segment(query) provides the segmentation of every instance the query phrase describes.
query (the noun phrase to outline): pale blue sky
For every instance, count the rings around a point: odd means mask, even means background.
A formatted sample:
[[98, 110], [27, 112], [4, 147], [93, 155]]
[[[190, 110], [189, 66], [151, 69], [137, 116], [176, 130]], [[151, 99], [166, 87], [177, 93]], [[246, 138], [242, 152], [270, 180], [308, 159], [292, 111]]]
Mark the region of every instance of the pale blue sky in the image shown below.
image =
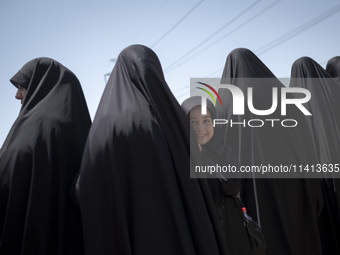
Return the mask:
[[82, 85], [91, 115], [93, 118], [105, 85], [104, 75], [112, 70], [114, 64], [111, 59], [116, 58], [121, 50], [132, 44], [141, 44], [151, 47], [156, 53], [161, 61], [167, 82], [180, 103], [189, 95], [189, 83], [191, 77], [220, 77], [228, 52], [239, 47], [245, 47], [253, 50], [277, 77], [289, 77], [292, 63], [299, 57], [310, 56], [325, 67], [327, 59], [340, 54], [340, 0], [245, 0], [239, 1], [223, 0], [161, 0], [157, 1], [129, 0], [121, 1], [97, 0], [93, 1], [61, 0], [2, 0], [0, 4], [0, 64], [0, 144], [1, 146], [20, 110], [20, 102], [14, 98], [16, 90], [9, 80], [26, 62], [37, 57], [52, 57], [76, 73]]

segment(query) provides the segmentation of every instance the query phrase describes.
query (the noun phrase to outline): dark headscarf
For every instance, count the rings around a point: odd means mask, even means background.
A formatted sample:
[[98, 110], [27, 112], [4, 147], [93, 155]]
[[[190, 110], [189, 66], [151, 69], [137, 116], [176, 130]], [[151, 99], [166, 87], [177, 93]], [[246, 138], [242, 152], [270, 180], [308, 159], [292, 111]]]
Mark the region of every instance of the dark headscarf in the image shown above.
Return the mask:
[[340, 56], [337, 56], [332, 58], [327, 62], [326, 69], [326, 70], [330, 76], [334, 78], [337, 82], [340, 82]]
[[[85, 150], [79, 179], [77, 184], [79, 203], [81, 208], [84, 232], [86, 254], [205, 254], [227, 254], [214, 206], [206, 180], [190, 179], [190, 168], [189, 121], [164, 80], [163, 72], [157, 56], [151, 49], [141, 45], [133, 45], [123, 50], [120, 54], [102, 96], [89, 136]], [[198, 155], [197, 144], [195, 150]]]
[[34, 74], [35, 70], [36, 69], [32, 68], [32, 64], [38, 61], [38, 59], [33, 59], [35, 60], [30, 61], [23, 66], [10, 80], [10, 81], [16, 88], [19, 85], [27, 90], [30, 84], [31, 79]]
[[45, 58], [38, 58], [27, 62], [11, 80], [13, 84], [21, 85], [28, 90], [20, 112], [7, 137], [0, 152], [0, 254], [82, 254], [83, 248], [80, 216], [71, 199], [70, 190], [80, 166], [81, 157], [91, 122], [87, 107], [80, 83], [74, 74], [68, 69], [53, 59]]
[[[201, 146], [203, 154], [205, 157], [206, 164], [212, 165], [217, 164], [222, 165], [223, 163], [223, 149], [221, 141], [220, 136], [218, 135], [216, 130], [214, 130], [214, 133], [212, 137], [206, 144], [202, 145]], [[183, 102], [181, 106], [183, 109], [186, 115], [188, 116], [190, 112], [193, 108], [197, 106], [201, 106], [201, 97], [199, 96], [194, 96], [196, 97], [191, 97], [187, 99]], [[216, 118], [216, 113], [215, 108], [212, 102], [208, 100], [207, 101], [207, 108], [211, 115], [211, 118], [214, 119]], [[196, 138], [193, 142], [197, 141]]]
[[[188, 116], [190, 112], [193, 108], [197, 106], [201, 106], [201, 96], [193, 96], [183, 101], [181, 105], [186, 115]], [[207, 107], [211, 115], [212, 119], [216, 118], [216, 112], [215, 108], [213, 104], [210, 100], [207, 100]]]
[[[205, 164], [210, 165], [214, 165], [218, 164], [219, 166], [228, 165], [228, 164], [239, 167], [238, 161], [235, 155], [232, 151], [227, 145], [223, 145], [221, 137], [220, 130], [214, 127], [214, 133], [211, 139], [205, 144], [201, 146], [202, 150], [202, 154]], [[181, 105], [186, 115], [188, 116], [190, 112], [193, 108], [197, 106], [201, 106], [201, 96], [194, 96], [185, 100]], [[212, 119], [216, 119], [216, 112], [215, 107], [211, 101], [207, 100], [207, 108], [211, 115]], [[220, 173], [214, 177], [216, 178], [223, 179], [229, 179], [226, 175]], [[238, 194], [239, 190], [232, 192]], [[197, 141], [196, 140], [191, 142]]]
[[[244, 183], [244, 188], [242, 192], [242, 199], [250, 213], [260, 224], [268, 246], [267, 250], [268, 254], [318, 254], [321, 250], [317, 222], [317, 218], [320, 214], [322, 201], [320, 180], [292, 179], [273, 179], [280, 175], [275, 173], [272, 178], [260, 179], [247, 179]], [[230, 127], [223, 129], [224, 142], [236, 150], [241, 166], [251, 166], [270, 165], [275, 166], [295, 164], [310, 164], [315, 162], [316, 156], [314, 145], [311, 141], [311, 136], [304, 118], [299, 111], [294, 111], [293, 107], [287, 110], [287, 116], [280, 116], [280, 104], [274, 113], [267, 117], [253, 114], [245, 107], [245, 115], [232, 115], [232, 97], [229, 91], [221, 88], [218, 92], [223, 102], [223, 108], [218, 104], [217, 109], [217, 118], [232, 120], [240, 122], [243, 120], [272, 118], [273, 119], [295, 119], [299, 122], [296, 128], [284, 128], [279, 124], [273, 128], [268, 125], [259, 128], [245, 127], [238, 125], [234, 127]], [[254, 107], [258, 109], [269, 109], [272, 103], [272, 88], [278, 88], [278, 92], [284, 87], [281, 83], [256, 55], [247, 49], [237, 49], [228, 54], [221, 82], [235, 85], [241, 89], [244, 95], [247, 95], [247, 88], [252, 86]]]

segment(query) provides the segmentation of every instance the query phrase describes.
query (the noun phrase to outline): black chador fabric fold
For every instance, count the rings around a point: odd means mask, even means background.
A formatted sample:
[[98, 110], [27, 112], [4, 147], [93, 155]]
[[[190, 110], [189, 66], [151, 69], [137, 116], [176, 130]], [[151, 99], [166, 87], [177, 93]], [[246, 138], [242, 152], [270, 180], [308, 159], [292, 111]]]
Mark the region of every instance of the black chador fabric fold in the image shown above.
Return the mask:
[[27, 62], [10, 81], [16, 86], [21, 85], [28, 90], [18, 117], [12, 127], [0, 151], [0, 254], [61, 254], [83, 254], [83, 247], [80, 214], [71, 198], [71, 187], [74, 182], [80, 166], [82, 154], [91, 122], [87, 107], [80, 83], [74, 74], [68, 69], [56, 61], [48, 58], [38, 58]]
[[327, 62], [326, 69], [326, 70], [330, 76], [334, 78], [339, 84], [340, 82], [340, 56], [337, 56], [332, 58]]
[[198, 146], [194, 147], [190, 156], [190, 128], [189, 121], [164, 80], [163, 72], [157, 56], [151, 49], [141, 45], [134, 45], [126, 48], [120, 54], [103, 93], [86, 145], [80, 174], [77, 184], [77, 194], [81, 210], [84, 230], [85, 250], [87, 255], [115, 254], [228, 254], [218, 222], [218, 218], [206, 180], [190, 179], [191, 157], [199, 158]]
[[[312, 95], [311, 100], [305, 105], [313, 115], [308, 120], [309, 127], [311, 131], [317, 147], [318, 158], [319, 163], [334, 166], [340, 162], [340, 112], [338, 103], [340, 96], [340, 85], [336, 80], [332, 79], [328, 72], [312, 59], [308, 57], [302, 57], [294, 62], [291, 72], [291, 77], [290, 87], [300, 87], [308, 89]], [[319, 220], [319, 224], [321, 235], [323, 242], [324, 254], [329, 254], [333, 251], [340, 253], [339, 239], [340, 237], [340, 218], [339, 214], [340, 196], [340, 190], [339, 173], [335, 176], [329, 172], [324, 174], [325, 178], [323, 182], [324, 200], [326, 205]], [[328, 65], [329, 70], [332, 69], [332, 74], [336, 76], [336, 71], [334, 66], [332, 68]], [[336, 58], [329, 61], [336, 65]]]
[[[323, 205], [321, 183], [319, 179], [279, 179], [277, 173], [273, 173], [271, 178], [258, 178], [254, 180], [250, 179], [245, 180], [241, 197], [252, 217], [256, 219], [260, 224], [267, 243], [267, 254], [321, 254], [321, 244], [318, 231], [317, 220]], [[267, 116], [257, 115], [248, 110], [246, 99], [244, 115], [234, 115], [232, 106], [233, 100], [232, 95], [228, 89], [219, 89], [219, 93], [224, 106], [217, 105], [217, 118], [232, 120], [240, 123], [244, 121], [246, 125], [230, 125], [226, 128], [222, 128], [224, 143], [234, 148], [239, 158], [241, 166], [252, 166], [269, 165], [273, 166], [315, 163], [316, 158], [316, 151], [303, 114], [300, 110], [293, 107], [287, 108], [287, 115], [282, 117], [280, 103], [274, 112]], [[283, 85], [263, 63], [250, 51], [246, 49], [236, 49], [228, 55], [221, 81], [222, 84], [232, 84], [241, 89], [246, 98], [248, 94], [247, 89], [252, 86], [253, 90], [252, 100], [254, 108], [260, 110], [266, 110], [271, 108], [273, 102], [272, 95], [272, 89], [277, 88], [279, 94]], [[274, 127], [266, 121], [265, 119], [295, 119], [299, 124], [293, 128], [287, 128], [276, 122]], [[263, 127], [252, 127], [246, 124], [251, 119], [263, 120]]]

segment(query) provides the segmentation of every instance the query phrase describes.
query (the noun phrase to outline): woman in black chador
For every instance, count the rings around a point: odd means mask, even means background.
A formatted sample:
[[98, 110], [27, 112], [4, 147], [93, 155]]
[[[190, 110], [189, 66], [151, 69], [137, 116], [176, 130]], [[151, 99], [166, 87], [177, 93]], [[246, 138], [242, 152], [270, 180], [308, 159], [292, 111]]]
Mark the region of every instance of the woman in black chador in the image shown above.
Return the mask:
[[19, 90], [15, 98], [22, 100], [22, 107], [18, 117], [12, 127], [0, 151], [0, 254], [4, 255], [29, 254], [83, 254], [83, 248], [80, 215], [71, 198], [71, 187], [79, 169], [83, 150], [91, 122], [84, 96], [79, 81], [71, 71], [53, 59], [45, 58], [37, 58], [26, 63], [13, 77], [11, 81]]
[[[208, 179], [209, 186], [213, 197], [218, 214], [221, 226], [230, 254], [252, 254], [251, 247], [247, 231], [244, 225], [244, 219], [241, 200], [237, 197], [239, 194], [241, 186], [241, 179], [232, 179], [222, 173], [218, 173], [213, 177]], [[211, 101], [207, 101], [207, 115], [201, 115], [201, 96], [195, 96], [187, 99], [181, 105], [185, 113], [189, 118], [194, 128], [197, 140], [192, 142], [198, 143], [201, 149], [201, 153], [203, 162], [206, 166], [214, 166], [218, 165], [221, 167], [229, 165], [239, 167], [238, 161], [231, 149], [222, 146], [222, 142], [221, 137], [213, 126], [213, 121], [216, 117], [215, 107]]]
[[[283, 177], [290, 178], [290, 174], [284, 175], [275, 172], [264, 177], [260, 174], [255, 174], [256, 179], [246, 179], [241, 193], [241, 197], [251, 216], [259, 222], [267, 243], [267, 254], [277, 255], [282, 254], [321, 254], [321, 243], [319, 235], [317, 220], [322, 209], [322, 194], [321, 183], [320, 179], [283, 179]], [[247, 166], [258, 166], [262, 165], [283, 166], [312, 164], [316, 162], [316, 152], [307, 124], [301, 111], [295, 107], [287, 107], [287, 115], [281, 115], [280, 103], [274, 112], [268, 116], [257, 115], [248, 110], [246, 99], [244, 115], [233, 115], [231, 94], [226, 88], [218, 91], [224, 106], [217, 105], [217, 118], [232, 120], [237, 123], [245, 120], [245, 125], [233, 125], [222, 129], [224, 143], [234, 149], [240, 161], [240, 165]], [[263, 63], [250, 51], [246, 49], [237, 49], [228, 54], [221, 82], [223, 84], [232, 84], [241, 89], [247, 99], [247, 88], [253, 88], [252, 100], [255, 109], [264, 110], [270, 109], [273, 103], [272, 94], [272, 89], [277, 87], [278, 93], [284, 87], [281, 83]], [[296, 119], [299, 125], [289, 128], [282, 126], [280, 122], [276, 122], [274, 127], [264, 119]], [[265, 124], [261, 127], [252, 127], [246, 124], [252, 119], [262, 120]]]
[[326, 69], [326, 70], [330, 76], [334, 78], [339, 84], [340, 82], [340, 56], [337, 56], [332, 58], [327, 62]]
[[195, 164], [199, 157], [198, 147], [193, 148], [190, 155], [189, 134], [189, 121], [165, 82], [161, 66], [157, 56], [151, 49], [141, 45], [133, 45], [123, 50], [120, 54], [103, 93], [86, 145], [79, 178], [77, 184], [77, 194], [81, 210], [84, 230], [85, 251], [87, 255], [116, 254], [170, 254], [229, 254], [225, 245], [212, 198], [206, 180], [190, 179], [191, 157], [195, 157]]
[[[314, 141], [317, 149], [318, 163], [324, 166], [328, 166], [327, 168], [339, 166], [340, 158], [340, 111], [339, 107], [340, 89], [340, 84], [335, 80], [340, 73], [336, 71], [339, 64], [339, 56], [330, 60], [327, 65], [328, 72], [312, 59], [308, 57], [301, 57], [292, 64], [290, 87], [301, 87], [309, 90], [311, 94], [311, 98], [305, 107], [313, 114], [308, 119], [308, 124], [313, 136]], [[340, 255], [340, 247], [339, 243], [340, 235], [340, 215], [339, 211], [340, 199], [340, 183], [339, 179], [340, 175], [339, 171], [329, 169], [329, 171], [323, 172], [323, 198], [325, 206], [319, 219], [320, 234], [323, 244], [323, 254], [330, 254], [333, 252]]]

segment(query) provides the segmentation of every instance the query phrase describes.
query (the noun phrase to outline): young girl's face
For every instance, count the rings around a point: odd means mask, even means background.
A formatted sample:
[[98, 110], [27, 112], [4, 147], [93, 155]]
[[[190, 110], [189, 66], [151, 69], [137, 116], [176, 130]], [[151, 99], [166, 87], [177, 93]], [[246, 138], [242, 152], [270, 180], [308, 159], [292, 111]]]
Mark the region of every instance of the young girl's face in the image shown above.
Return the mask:
[[214, 133], [214, 129], [210, 112], [208, 110], [206, 115], [202, 115], [201, 112], [201, 106], [195, 106], [190, 112], [189, 117], [190, 121], [194, 128], [196, 134], [197, 140], [199, 145], [203, 145], [207, 143], [212, 137]]

